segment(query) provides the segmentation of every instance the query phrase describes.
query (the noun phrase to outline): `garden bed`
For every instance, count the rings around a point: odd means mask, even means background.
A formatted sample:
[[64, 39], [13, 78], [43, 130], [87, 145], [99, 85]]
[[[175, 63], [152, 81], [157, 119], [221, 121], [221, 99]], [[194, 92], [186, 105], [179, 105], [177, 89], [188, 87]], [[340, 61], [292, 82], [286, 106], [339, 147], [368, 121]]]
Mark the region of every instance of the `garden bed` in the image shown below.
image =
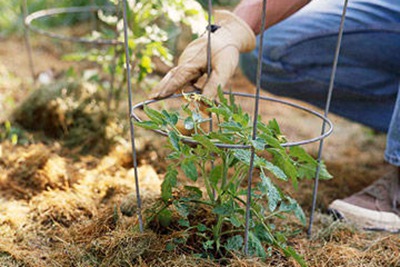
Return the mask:
[[[27, 145], [13, 145], [11, 139], [0, 142], [0, 232], [0, 266], [298, 266], [294, 260], [283, 257], [279, 251], [272, 250], [265, 261], [254, 258], [247, 259], [237, 254], [228, 258], [216, 260], [200, 258], [190, 254], [190, 244], [184, 249], [168, 249], [167, 245], [179, 233], [172, 231], [166, 232], [158, 231], [156, 226], [146, 229], [142, 235], [135, 228], [138, 218], [123, 215], [120, 208], [122, 203], [125, 208], [135, 210], [135, 191], [129, 137], [126, 133], [101, 151], [81, 151], [79, 145], [72, 148], [64, 146], [62, 140], [34, 132], [26, 132]], [[376, 232], [365, 232], [345, 223], [333, 221], [325, 212], [328, 204], [335, 199], [344, 197], [359, 190], [392, 168], [382, 160], [385, 137], [361, 126], [331, 115], [336, 131], [326, 142], [323, 159], [334, 179], [321, 182], [318, 198], [318, 211], [311, 240], [306, 237], [304, 228], [293, 219], [283, 225], [289, 234], [288, 243], [303, 255], [309, 266], [398, 266], [400, 262], [400, 239], [398, 235]], [[164, 159], [167, 154], [162, 145], [167, 141], [164, 137], [139, 129], [137, 133], [137, 140], [140, 186], [145, 208], [151, 206], [160, 196], [160, 187], [168, 164]], [[34, 86], [27, 80], [28, 66], [20, 53], [10, 53], [18, 46], [23, 47], [20, 39], [1, 40], [0, 57], [1, 67], [0, 93], [5, 96], [0, 104], [8, 113], [25, 99]], [[299, 124], [305, 117], [294, 110], [285, 113], [272, 104], [261, 109], [262, 115], [272, 115], [282, 122], [283, 132], [306, 138], [314, 135], [319, 126], [311, 122]], [[311, 203], [312, 181], [304, 181], [297, 190], [287, 188], [292, 196], [300, 203], [308, 216]], [[253, 93], [254, 88], [237, 72], [230, 86], [236, 91]], [[46, 62], [40, 61], [39, 71], [45, 71], [55, 65], [68, 67], [63, 63], [59, 64], [58, 55], [48, 49]], [[212, 217], [211, 211], [204, 208], [194, 215], [200, 218]], [[317, 149], [316, 145], [307, 145], [305, 149], [315, 156]], [[124, 118], [126, 110], [122, 106], [119, 118]], [[146, 99], [146, 91], [141, 96], [136, 102]], [[14, 98], [14, 104], [5, 100]], [[13, 54], [18, 55], [17, 61]]]

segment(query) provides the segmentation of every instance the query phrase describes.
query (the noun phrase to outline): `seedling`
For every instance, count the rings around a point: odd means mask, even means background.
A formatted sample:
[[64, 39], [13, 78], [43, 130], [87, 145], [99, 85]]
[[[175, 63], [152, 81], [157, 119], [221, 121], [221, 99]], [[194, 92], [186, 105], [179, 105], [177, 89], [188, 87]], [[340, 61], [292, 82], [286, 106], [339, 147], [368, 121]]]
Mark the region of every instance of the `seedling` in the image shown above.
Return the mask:
[[[234, 96], [230, 95], [229, 100], [223, 96], [223, 92], [219, 89], [218, 102], [211, 101], [198, 94], [185, 95], [187, 102], [182, 106], [183, 116], [177, 112], [158, 111], [145, 105], [144, 110], [149, 120], [135, 123], [143, 128], [168, 132], [170, 153], [167, 158], [170, 162], [161, 189], [161, 201], [148, 210], [147, 222], [152, 223], [157, 222], [159, 226], [166, 230], [176, 230], [180, 234], [167, 245], [168, 250], [174, 249], [193, 250], [201, 257], [212, 258], [224, 258], [233, 253], [242, 253], [244, 243], [246, 180], [249, 170], [251, 149], [221, 148], [217, 143], [249, 145], [256, 151], [254, 163], [254, 171], [259, 179], [252, 189], [251, 215], [249, 238], [249, 253], [254, 256], [265, 258], [271, 253], [271, 247], [277, 248], [287, 256], [291, 256], [304, 266], [304, 261], [287, 242], [287, 234], [277, 229], [271, 222], [272, 218], [286, 220], [288, 214], [293, 214], [304, 225], [306, 220], [303, 210], [297, 202], [277, 185], [275, 181], [291, 182], [296, 189], [300, 180], [313, 178], [318, 162], [302, 148], [294, 146], [289, 148], [281, 146], [287, 141], [275, 119], [265, 123], [260, 118], [257, 127], [257, 139], [252, 140], [252, 119], [235, 101]], [[215, 118], [217, 125], [212, 132], [204, 128], [210, 118], [199, 109], [204, 103], [208, 106], [207, 111]], [[331, 176], [322, 163], [320, 179], [330, 179]], [[183, 135], [179, 127], [182, 123], [185, 131], [191, 131], [191, 137]], [[216, 216], [212, 218], [203, 216], [208, 210]], [[195, 145], [183, 141], [188, 139], [195, 141]], [[205, 193], [198, 184], [204, 184]]]

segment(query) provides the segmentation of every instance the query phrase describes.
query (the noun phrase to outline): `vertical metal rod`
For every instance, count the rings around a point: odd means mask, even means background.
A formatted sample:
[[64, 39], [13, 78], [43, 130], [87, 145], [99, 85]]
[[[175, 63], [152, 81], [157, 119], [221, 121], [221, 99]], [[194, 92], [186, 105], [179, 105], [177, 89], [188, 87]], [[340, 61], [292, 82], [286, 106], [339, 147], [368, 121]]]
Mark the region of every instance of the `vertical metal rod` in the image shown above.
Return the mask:
[[22, 6], [23, 17], [24, 35], [25, 44], [28, 54], [29, 65], [31, 74], [33, 81], [35, 81], [35, 72], [34, 65], [33, 61], [32, 48], [30, 40], [29, 31], [28, 27], [26, 27], [25, 22], [25, 18], [27, 17], [28, 13], [28, 11], [27, 0], [24, 0]]
[[[345, 17], [347, 9], [348, 0], [344, 0], [344, 4], [341, 18], [336, 47], [330, 80], [327, 98], [325, 108], [324, 117], [327, 117], [329, 112], [332, 95], [334, 87], [334, 83], [337, 69], [338, 62], [341, 45], [344, 27]], [[314, 184], [312, 200], [312, 205], [310, 217], [309, 224], [307, 232], [308, 237], [311, 236], [315, 210], [317, 197], [319, 179], [321, 159], [322, 159], [322, 152], [324, 143], [324, 139], [320, 140], [317, 160], [318, 164], [316, 170], [316, 174]], [[322, 125], [321, 134], [325, 133], [326, 123], [325, 120]]]
[[[257, 129], [259, 109], [259, 104], [261, 85], [262, 63], [264, 31], [266, 23], [266, 10], [267, 0], [263, 0], [262, 11], [262, 20], [260, 32], [258, 52], [257, 74], [256, 81], [256, 85], [255, 106], [253, 120], [253, 127], [252, 138], [254, 141], [257, 137]], [[246, 206], [245, 223], [245, 235], [244, 239], [245, 247], [245, 254], [248, 255], [248, 249], [249, 227], [251, 215], [250, 213], [251, 207], [251, 194], [253, 173], [255, 153], [255, 150], [252, 146], [251, 153], [249, 171], [248, 179], [247, 196]]]
[[124, 39], [124, 43], [126, 63], [126, 75], [128, 92], [129, 104], [129, 110], [130, 132], [131, 138], [132, 154], [134, 170], [135, 181], [137, 202], [137, 213], [139, 222], [139, 226], [140, 232], [143, 232], [143, 223], [141, 211], [142, 206], [141, 201], [139, 185], [138, 177], [137, 164], [137, 157], [135, 145], [134, 127], [131, 115], [133, 103], [132, 105], [132, 88], [131, 84], [130, 61], [130, 56], [128, 44], [128, 35], [127, 30], [128, 26], [127, 19], [127, 5], [126, 0], [122, 0], [123, 2], [123, 21]]
[[[209, 80], [212, 71], [211, 64], [212, 57], [211, 54], [211, 27], [212, 7], [212, 0], [208, 0], [208, 24], [207, 28], [208, 32], [207, 38], [207, 80]], [[210, 112], [209, 119], [209, 131], [212, 132], [213, 130], [213, 122], [212, 115]], [[216, 197], [216, 193], [214, 188], [212, 188], [212, 192], [214, 200]], [[215, 168], [214, 167], [214, 160], [212, 160], [211, 163], [211, 169]]]
[[207, 49], [207, 79], [209, 79], [211, 74], [212, 69], [211, 68], [211, 59], [212, 61], [211, 54], [211, 26], [212, 8], [212, 0], [208, 0], [208, 28], [207, 26], [208, 33], [207, 38], [208, 36]]

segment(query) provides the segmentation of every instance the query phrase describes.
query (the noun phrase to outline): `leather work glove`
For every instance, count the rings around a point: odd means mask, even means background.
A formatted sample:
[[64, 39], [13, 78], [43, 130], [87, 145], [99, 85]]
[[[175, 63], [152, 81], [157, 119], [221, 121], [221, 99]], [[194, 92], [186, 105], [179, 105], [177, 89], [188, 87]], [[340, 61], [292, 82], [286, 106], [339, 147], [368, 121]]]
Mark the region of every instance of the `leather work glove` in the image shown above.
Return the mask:
[[[228, 11], [215, 11], [215, 24], [220, 27], [211, 34], [211, 67], [212, 71], [210, 76], [200, 88], [203, 95], [211, 99], [216, 96], [218, 86], [224, 87], [233, 74], [238, 63], [240, 52], [247, 52], [251, 51], [255, 48], [256, 40], [255, 35], [249, 26], [240, 18]], [[164, 98], [177, 92], [182, 91], [184, 87], [195, 84], [207, 71], [207, 55], [208, 33], [190, 43], [183, 52], [178, 61], [178, 65], [169, 71], [156, 87], [152, 91], [151, 98]]]

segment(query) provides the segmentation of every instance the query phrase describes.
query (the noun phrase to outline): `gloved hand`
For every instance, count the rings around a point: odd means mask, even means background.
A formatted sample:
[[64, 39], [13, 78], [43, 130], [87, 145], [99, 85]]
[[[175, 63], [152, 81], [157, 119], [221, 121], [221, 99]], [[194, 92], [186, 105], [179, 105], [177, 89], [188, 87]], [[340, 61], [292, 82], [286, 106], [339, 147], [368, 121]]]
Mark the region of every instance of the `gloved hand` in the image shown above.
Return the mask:
[[[218, 86], [224, 87], [233, 74], [238, 63], [240, 52], [249, 52], [255, 48], [256, 41], [254, 33], [244, 21], [229, 11], [216, 11], [214, 15], [215, 17], [215, 24], [221, 27], [211, 34], [211, 67], [212, 71], [210, 76], [206, 81], [204, 85], [201, 85], [202, 94], [207, 97], [212, 99], [216, 96]], [[178, 65], [168, 72], [166, 75], [153, 90], [150, 98], [164, 98], [176, 92], [180, 92], [185, 86], [195, 84], [207, 71], [207, 52], [208, 34], [204, 34], [203, 36], [190, 43], [183, 52], [178, 61]]]

